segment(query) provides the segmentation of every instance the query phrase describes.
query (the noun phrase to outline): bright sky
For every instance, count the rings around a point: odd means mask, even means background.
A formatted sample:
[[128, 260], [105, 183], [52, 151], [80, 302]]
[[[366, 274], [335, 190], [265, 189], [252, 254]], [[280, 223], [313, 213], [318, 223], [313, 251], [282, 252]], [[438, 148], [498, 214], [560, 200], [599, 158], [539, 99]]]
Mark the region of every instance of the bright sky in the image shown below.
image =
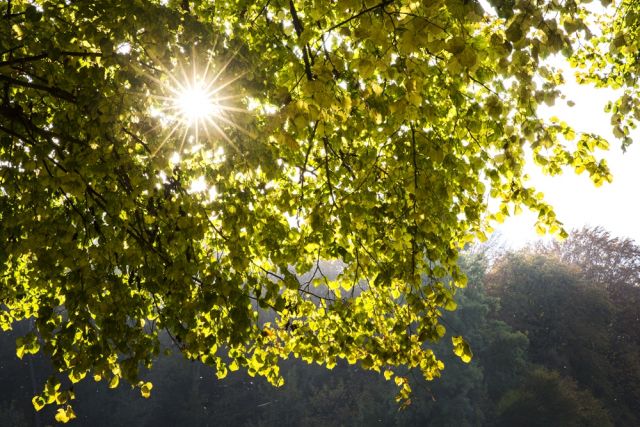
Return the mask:
[[[547, 117], [555, 115], [578, 130], [598, 133], [612, 142], [610, 150], [606, 152], [600, 152], [602, 157], [606, 158], [613, 175], [613, 183], [596, 188], [591, 182], [586, 172], [578, 176], [569, 169], [561, 176], [551, 177], [543, 175], [534, 164], [529, 167], [528, 172], [532, 179], [530, 183], [545, 194], [547, 200], [555, 209], [559, 220], [563, 222], [567, 231], [587, 225], [594, 226], [602, 226], [616, 236], [633, 238], [640, 244], [640, 132], [636, 129], [632, 135], [634, 142], [623, 154], [619, 142], [613, 138], [609, 122], [610, 116], [602, 111], [606, 102], [615, 98], [615, 92], [611, 90], [596, 89], [575, 83], [570, 71], [564, 74], [567, 81], [565, 93], [576, 103], [574, 107], [568, 107], [564, 101], [557, 103], [554, 107], [541, 109], [540, 113]], [[535, 215], [525, 211], [520, 215], [509, 218], [495, 229], [507, 245], [518, 248], [540, 237], [534, 232]]]

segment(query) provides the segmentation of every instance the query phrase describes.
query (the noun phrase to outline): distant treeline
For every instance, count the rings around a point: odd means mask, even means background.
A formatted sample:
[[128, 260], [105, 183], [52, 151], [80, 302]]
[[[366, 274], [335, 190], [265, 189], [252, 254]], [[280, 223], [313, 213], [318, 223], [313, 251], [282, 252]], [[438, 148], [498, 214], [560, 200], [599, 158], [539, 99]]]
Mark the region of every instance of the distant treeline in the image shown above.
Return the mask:
[[[470, 249], [461, 260], [469, 278], [469, 286], [457, 294], [458, 310], [442, 314], [447, 337], [432, 347], [447, 367], [440, 379], [426, 383], [417, 372], [405, 372], [414, 389], [411, 405], [401, 410], [394, 400], [396, 389], [392, 381], [343, 362], [331, 370], [297, 361], [287, 361], [280, 366], [287, 383], [277, 390], [263, 381], [237, 372], [220, 381], [205, 367], [175, 354], [161, 358], [147, 377], [154, 385], [150, 400], [123, 384], [112, 390], [88, 380], [78, 384], [74, 406], [78, 418], [70, 424], [92, 426], [349, 426], [353, 425], [446, 426], [640, 426], [640, 247], [631, 240], [615, 238], [600, 228], [578, 230], [565, 242], [534, 246], [517, 252], [504, 252], [486, 245]], [[15, 358], [15, 339], [30, 327], [24, 323], [21, 330], [0, 334], [0, 426], [51, 425], [54, 415], [49, 412], [35, 414], [30, 399], [52, 372], [41, 356]], [[470, 364], [463, 364], [451, 351], [450, 335], [463, 335], [471, 345], [475, 356]]]

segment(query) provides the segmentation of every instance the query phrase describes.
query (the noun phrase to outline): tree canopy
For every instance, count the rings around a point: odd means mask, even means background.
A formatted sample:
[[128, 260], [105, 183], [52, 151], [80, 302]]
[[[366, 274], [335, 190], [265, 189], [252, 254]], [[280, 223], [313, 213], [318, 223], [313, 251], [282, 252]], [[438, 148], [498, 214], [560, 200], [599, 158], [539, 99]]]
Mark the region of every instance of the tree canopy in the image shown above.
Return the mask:
[[[630, 129], [640, 114], [636, 97], [638, 13], [630, 1], [597, 13], [579, 1], [418, 1], [385, 0], [131, 1], [4, 0], [0, 29], [0, 324], [4, 331], [20, 320], [34, 319], [32, 331], [18, 341], [18, 355], [45, 351], [60, 374], [49, 381], [33, 405], [59, 404], [58, 421], [72, 419], [72, 389], [60, 384], [92, 376], [115, 387], [123, 377], [148, 397], [153, 386], [139, 375], [160, 352], [159, 333], [168, 333], [183, 355], [214, 367], [220, 376], [239, 368], [281, 384], [277, 361], [292, 356], [331, 367], [341, 358], [393, 378], [396, 366], [418, 367], [426, 379], [437, 377], [444, 366], [427, 344], [444, 336], [441, 311], [455, 309], [454, 292], [467, 282], [456, 262], [460, 249], [491, 232], [491, 224], [525, 207], [539, 213], [538, 230], [567, 235], [542, 195], [527, 185], [523, 169], [528, 149], [545, 172], [558, 175], [564, 166], [587, 172], [596, 185], [612, 179], [605, 162], [595, 157], [594, 150], [610, 145], [601, 136], [577, 132], [561, 120], [542, 120], [536, 106], [561, 99], [562, 72], [547, 60], [562, 54], [580, 69], [580, 80], [625, 89], [620, 99], [609, 106], [615, 136], [628, 146]], [[468, 362], [472, 353], [462, 337], [452, 336], [453, 352]], [[405, 376], [395, 377], [404, 399], [411, 389]]]

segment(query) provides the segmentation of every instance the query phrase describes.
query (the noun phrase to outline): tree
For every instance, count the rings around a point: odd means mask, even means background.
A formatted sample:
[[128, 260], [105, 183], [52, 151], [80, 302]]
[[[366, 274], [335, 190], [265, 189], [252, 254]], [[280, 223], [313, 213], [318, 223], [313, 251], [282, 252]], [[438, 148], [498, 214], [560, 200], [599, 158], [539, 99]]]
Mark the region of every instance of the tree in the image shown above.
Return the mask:
[[515, 425], [531, 427], [540, 426], [613, 426], [607, 411], [600, 402], [587, 391], [579, 389], [573, 381], [561, 377], [556, 373], [539, 368], [530, 372], [526, 381], [523, 386], [506, 394], [499, 403], [499, 414], [495, 426], [511, 426]]
[[608, 376], [612, 369], [607, 358], [609, 350], [609, 327], [614, 317], [613, 306], [602, 289], [582, 280], [578, 271], [546, 257], [534, 254], [511, 254], [494, 266], [494, 270], [488, 279], [492, 293], [500, 296], [499, 318], [518, 330], [526, 333], [530, 343], [530, 353], [532, 361], [576, 379], [580, 385], [590, 387], [597, 397], [610, 394], [611, 380]]
[[579, 230], [574, 230], [567, 239], [561, 242], [551, 242], [538, 248], [539, 252], [558, 257], [562, 262], [577, 266], [582, 272], [585, 278], [592, 282], [601, 284], [617, 302], [621, 302], [617, 294], [623, 291], [618, 288], [640, 287], [640, 246], [631, 239], [615, 237], [601, 227], [586, 227]]
[[[562, 264], [557, 258], [533, 253], [521, 253], [506, 256], [494, 266], [494, 270], [489, 276], [490, 292], [500, 298], [500, 308], [496, 314], [513, 328], [526, 334], [530, 343], [529, 353], [531, 361], [576, 381], [581, 388], [586, 388], [605, 405], [616, 425], [636, 425], [640, 419], [636, 403], [640, 391], [638, 387], [638, 357], [640, 346], [637, 336], [637, 288], [629, 286], [627, 290], [628, 303], [618, 302], [608, 294], [605, 287], [597, 281], [606, 270], [598, 271], [593, 281], [574, 265]], [[605, 258], [613, 258], [615, 254], [605, 254]], [[568, 245], [573, 248], [570, 237]]]
[[601, 227], [579, 229], [572, 232], [569, 238], [563, 242], [549, 244], [538, 248], [540, 252], [556, 257], [568, 264], [578, 267], [584, 280], [593, 283], [606, 290], [615, 308], [613, 321], [609, 328], [609, 338], [611, 349], [609, 355], [610, 363], [614, 370], [610, 375], [615, 387], [615, 395], [608, 406], [614, 406], [618, 424], [635, 424], [640, 418], [640, 414], [635, 403], [640, 397], [640, 362], [640, 335], [639, 331], [640, 317], [640, 246], [631, 239], [615, 237]]
[[[477, 1], [251, 1], [159, 0], [68, 2], [60, 0], [4, 1], [0, 36], [0, 237], [0, 325], [4, 331], [22, 319], [36, 318], [34, 329], [17, 343], [18, 356], [44, 350], [59, 373], [33, 401], [36, 408], [57, 403], [61, 422], [72, 418], [72, 390], [60, 381], [78, 382], [88, 375], [115, 388], [123, 377], [148, 397], [151, 384], [140, 378], [140, 368], [151, 366], [159, 351], [159, 331], [166, 331], [184, 355], [215, 367], [220, 376], [239, 368], [281, 384], [277, 361], [292, 356], [333, 366], [339, 358], [393, 376], [395, 366], [418, 367], [427, 380], [438, 376], [443, 366], [427, 344], [446, 333], [439, 320], [443, 308], [452, 308], [454, 291], [467, 282], [456, 263], [460, 248], [491, 231], [491, 223], [524, 206], [539, 213], [538, 230], [565, 234], [551, 207], [522, 179], [526, 147], [545, 171], [556, 175], [564, 165], [587, 171], [596, 185], [612, 179], [604, 161], [597, 161], [593, 150], [609, 146], [601, 136], [577, 133], [565, 123], [539, 119], [536, 105], [560, 98], [561, 73], [543, 61], [553, 54], [571, 55], [575, 47], [588, 44], [591, 12], [575, 2], [536, 1], [492, 2], [494, 10], [484, 10]], [[320, 260], [340, 261], [344, 267], [335, 279], [324, 275]], [[468, 345], [456, 336], [455, 352], [467, 361], [471, 355]], [[405, 399], [410, 389], [405, 377], [395, 377]], [[272, 312], [275, 321], [262, 321], [258, 308]], [[583, 65], [594, 59], [583, 52], [573, 59]], [[499, 202], [496, 210], [488, 208], [489, 196]], [[312, 272], [304, 280], [297, 273]]]

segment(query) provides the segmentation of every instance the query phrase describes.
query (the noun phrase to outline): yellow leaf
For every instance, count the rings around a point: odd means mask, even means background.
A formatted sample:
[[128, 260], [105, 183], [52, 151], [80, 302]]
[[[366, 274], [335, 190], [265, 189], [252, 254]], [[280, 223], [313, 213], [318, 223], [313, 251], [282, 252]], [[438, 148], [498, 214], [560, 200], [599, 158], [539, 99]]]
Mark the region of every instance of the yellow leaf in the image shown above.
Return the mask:
[[32, 399], [32, 403], [36, 411], [40, 411], [45, 405], [45, 403], [44, 399], [40, 396], [34, 396]]
[[459, 277], [456, 282], [456, 285], [461, 288], [465, 288], [467, 286], [468, 280], [467, 276], [466, 275], [462, 275], [464, 276]]
[[472, 358], [472, 352], [467, 342], [460, 336], [452, 336], [452, 342], [454, 347], [453, 350], [456, 355], [465, 363], [469, 363]]
[[447, 301], [444, 306], [445, 310], [452, 311], [454, 311], [457, 307], [457, 303], [453, 300], [451, 299], [447, 300]]
[[72, 383], [76, 383], [80, 381], [86, 376], [86, 372], [78, 372], [74, 370], [72, 370], [70, 374], [68, 376], [70, 380]]
[[218, 379], [224, 379], [227, 375], [227, 371], [226, 367], [222, 368], [218, 368], [216, 375]]
[[24, 355], [25, 351], [25, 346], [23, 345], [16, 348], [16, 354], [19, 359], [22, 359]]
[[113, 376], [109, 383], [109, 388], [111, 388], [112, 389], [117, 387], [119, 383], [119, 376], [115, 375], [116, 376]]
[[58, 409], [56, 414], [55, 416], [55, 420], [62, 423], [66, 423], [71, 420], [75, 418], [76, 418], [76, 416], [71, 407], [71, 406], [67, 405], [66, 409], [60, 408]]
[[153, 384], [151, 382], [147, 382], [143, 384], [142, 383], [141, 389], [140, 389], [142, 397], [147, 398], [151, 397], [150, 396], [151, 389], [153, 388]]

